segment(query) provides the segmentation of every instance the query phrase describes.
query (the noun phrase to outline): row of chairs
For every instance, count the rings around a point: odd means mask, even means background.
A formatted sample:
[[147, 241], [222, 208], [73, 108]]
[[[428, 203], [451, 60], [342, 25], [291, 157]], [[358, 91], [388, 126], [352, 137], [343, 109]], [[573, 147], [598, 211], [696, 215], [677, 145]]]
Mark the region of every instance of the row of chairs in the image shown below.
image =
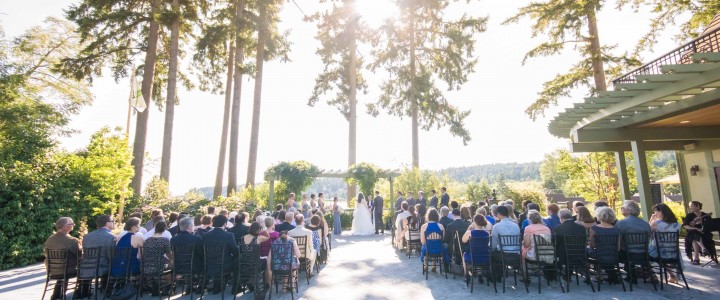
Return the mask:
[[[111, 271], [105, 283], [104, 294], [108, 294], [113, 287], [119, 288], [125, 285], [131, 285], [136, 287], [135, 299], [141, 297], [147, 285], [151, 285], [161, 300], [163, 290], [170, 296], [174, 295], [180, 283], [183, 287], [181, 296], [188, 292], [192, 300], [197, 290], [203, 298], [208, 285], [211, 280], [221, 287], [221, 298], [225, 299], [222, 291], [226, 285], [232, 284], [234, 299], [239, 292], [252, 288], [257, 298], [262, 299], [267, 291], [264, 282], [264, 267], [260, 263], [259, 245], [239, 245], [239, 255], [236, 260], [236, 268], [227, 268], [227, 262], [231, 261], [230, 254], [226, 252], [225, 244], [207, 243], [202, 248], [204, 258], [202, 266], [198, 266], [193, 258], [198, 254], [195, 245], [172, 245], [172, 268], [162, 269], [155, 273], [145, 273], [145, 253], [142, 248], [136, 249], [140, 252], [139, 268], [140, 272], [136, 274], [132, 273], [134, 249], [129, 247], [95, 248], [84, 248], [75, 268], [69, 266], [70, 250], [60, 250], [46, 249], [45, 254], [48, 260], [46, 280], [42, 300], [52, 287], [48, 288], [52, 282], [60, 282], [62, 289], [63, 300], [70, 286], [78, 293], [79, 281], [85, 281], [95, 288], [94, 299], [98, 299], [101, 276], [106, 276], [100, 272], [100, 261], [105, 257], [109, 258], [108, 266], [122, 266], [122, 270]], [[297, 293], [297, 276], [293, 277], [287, 272], [279, 271], [272, 274], [276, 287], [281, 280], [289, 280]], [[322, 241], [322, 256], [315, 260], [315, 269], [319, 272], [320, 265], [326, 262], [328, 243]], [[301, 270], [305, 270], [308, 284], [310, 275], [310, 267], [307, 259], [301, 259]], [[292, 260], [271, 266], [271, 268], [280, 270], [291, 269]], [[295, 237], [302, 252], [309, 246], [305, 237]], [[272, 251], [289, 251], [281, 248], [287, 245], [278, 245], [272, 244]], [[70, 281], [76, 277], [75, 283]]]
[[[563, 235], [564, 249], [557, 249], [558, 239], [547, 240], [541, 235], [533, 236], [535, 244], [535, 260], [526, 259], [524, 267], [521, 263], [520, 254], [499, 251], [503, 274], [502, 273], [503, 292], [505, 292], [505, 282], [508, 271], [512, 271], [517, 285], [517, 273], [521, 274], [528, 278], [527, 274], [534, 272], [538, 281], [538, 292], [541, 293], [541, 285], [540, 275], [545, 271], [551, 271], [558, 276], [561, 289], [565, 292], [562, 280], [567, 281], [567, 291], [570, 291], [571, 275], [575, 274], [576, 284], [579, 285], [579, 273], [583, 274], [594, 293], [595, 290], [590, 277], [594, 274], [600, 291], [602, 273], [606, 276], [615, 275], [618, 279], [621, 272], [620, 263], [626, 267], [631, 292], [635, 278], [634, 267], [639, 267], [652, 274], [659, 270], [661, 290], [668, 281], [668, 272], [675, 273], [683, 279], [686, 289], [690, 290], [681, 265], [681, 258], [679, 248], [679, 236], [677, 232], [653, 232], [658, 255], [652, 258], [648, 252], [649, 236], [645, 233], [629, 233], [621, 235], [625, 247], [624, 256], [620, 257], [617, 247], [620, 237], [616, 235], [594, 235], [596, 249], [589, 255], [587, 248], [588, 240], [586, 235]], [[472, 237], [467, 246], [460, 242], [460, 237], [457, 233], [454, 238], [457, 250], [469, 252], [470, 262], [462, 261], [466, 274], [466, 283], [473, 293], [474, 278], [480, 279], [483, 270], [489, 273], [491, 278], [494, 278], [490, 245], [491, 236]], [[521, 244], [520, 236], [510, 236], [498, 235], [500, 249], [511, 247], [519, 248]], [[563, 260], [557, 255], [559, 250], [565, 253]], [[529, 292], [528, 282], [524, 280], [526, 291]], [[491, 279], [496, 293], [497, 289], [495, 281]], [[624, 291], [626, 285], [619, 279]], [[651, 280], [656, 291], [656, 281]], [[548, 286], [551, 278], [546, 276]]]

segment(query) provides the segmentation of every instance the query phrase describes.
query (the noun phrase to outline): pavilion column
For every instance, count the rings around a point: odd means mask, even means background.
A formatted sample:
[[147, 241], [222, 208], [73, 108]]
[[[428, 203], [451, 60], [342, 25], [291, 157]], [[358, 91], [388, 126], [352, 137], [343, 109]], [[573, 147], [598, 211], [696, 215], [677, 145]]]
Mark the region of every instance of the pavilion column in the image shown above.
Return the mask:
[[394, 206], [392, 205], [396, 202], [393, 201], [394, 194], [393, 177], [388, 177], [390, 185], [390, 195], [388, 196], [391, 204], [390, 211], [394, 211]]
[[631, 141], [631, 145], [633, 153], [633, 157], [636, 174], [638, 185], [638, 189], [640, 197], [641, 210], [643, 214], [643, 218], [647, 221], [652, 214], [652, 209], [653, 203], [650, 188], [650, 184], [645, 147], [642, 141]]
[[627, 166], [625, 158], [625, 154], [624, 151], [615, 152], [615, 157], [617, 173], [620, 191], [621, 195], [620, 195], [622, 200], [627, 200], [631, 199], [632, 195], [630, 191], [629, 182], [627, 172]]

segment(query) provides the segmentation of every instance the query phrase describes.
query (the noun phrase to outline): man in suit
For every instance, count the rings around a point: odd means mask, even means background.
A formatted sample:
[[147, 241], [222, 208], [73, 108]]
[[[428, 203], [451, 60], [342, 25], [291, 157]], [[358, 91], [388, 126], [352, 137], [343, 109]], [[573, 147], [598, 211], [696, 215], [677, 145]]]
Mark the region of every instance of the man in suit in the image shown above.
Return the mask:
[[[194, 230], [194, 221], [192, 217], [179, 218], [178, 224], [179, 232], [171, 238], [171, 244], [173, 247], [191, 245], [194, 247], [192, 272], [196, 274], [200, 274], [204, 271], [203, 262], [204, 253], [203, 248], [203, 239], [201, 236], [193, 234]], [[182, 268], [185, 266], [175, 266], [178, 273], [188, 273], [192, 270]]]
[[432, 196], [430, 200], [429, 206], [434, 208], [438, 209], [438, 199], [436, 195], [436, 190], [432, 189], [434, 190], [431, 190]]
[[523, 200], [521, 204], [524, 211], [523, 213], [518, 216], [518, 225], [521, 226], [522, 226], [523, 221], [527, 219], [527, 214], [529, 210], [527, 205], [533, 202], [529, 200]]
[[[456, 209], [453, 212], [454, 220], [445, 227], [446, 229], [444, 239], [445, 244], [452, 245], [455, 241], [455, 232], [461, 237], [464, 235], [470, 224], [471, 223], [462, 218], [466, 216], [462, 216], [460, 210]], [[462, 251], [456, 250], [452, 254], [455, 264], [459, 265], [463, 264], [460, 255]], [[463, 210], [467, 216], [469, 214], [469, 210]]]
[[[71, 218], [67, 217], [60, 217], [55, 223], [56, 233], [49, 237], [44, 244], [44, 250], [68, 250], [67, 265], [67, 272], [68, 278], [76, 277], [77, 275], [76, 270], [78, 261], [81, 253], [80, 242], [77, 238], [73, 237], [69, 234], [74, 228], [75, 224]], [[68, 282], [61, 280], [56, 281], [51, 299], [64, 298], [63, 291], [67, 289]], [[58, 268], [54, 268], [50, 270], [50, 276], [63, 276], [63, 271]], [[47, 257], [45, 262], [47, 267], [48, 262]]]
[[[206, 275], [217, 275], [221, 272], [231, 272], [234, 279], [237, 272], [236, 260], [239, 255], [239, 250], [233, 234], [224, 230], [228, 220], [224, 215], [217, 215], [212, 218], [212, 224], [213, 228], [202, 236], [203, 244], [205, 246], [212, 244], [223, 244], [225, 248], [225, 258], [223, 266], [221, 271], [216, 265], [207, 265]], [[220, 281], [216, 279], [215, 283], [214, 290], [220, 292], [225, 288], [220, 285]], [[225, 282], [232, 282], [231, 277]]]
[[[443, 227], [445, 227], [450, 224], [453, 220], [453, 219], [448, 216], [450, 211], [448, 207], [446, 206], [440, 208], [440, 213], [441, 217], [439, 223], [443, 225]], [[459, 209], [458, 211], [458, 217], [459, 215]]]
[[401, 205], [405, 200], [403, 196], [403, 192], [402, 191], [398, 191], [397, 194], [397, 198], [395, 204], [395, 210], [397, 211], [401, 211], [403, 210], [401, 206]]
[[440, 203], [440, 207], [444, 206], [448, 206], [450, 202], [450, 197], [447, 193], [447, 189], [446, 187], [442, 187], [441, 190], [442, 194]]
[[383, 205], [384, 199], [380, 195], [380, 191], [375, 191], [375, 197], [373, 201], [373, 206], [372, 206], [375, 224], [375, 234], [379, 234], [379, 230], [384, 235], [383, 216]]
[[292, 237], [299, 237], [303, 236], [306, 237], [306, 243], [304, 249], [304, 253], [301, 252], [301, 258], [309, 259], [310, 270], [308, 274], [309, 278], [313, 277], [313, 268], [317, 257], [317, 253], [313, 246], [313, 232], [310, 230], [305, 228], [304, 217], [301, 213], [295, 216], [295, 222], [297, 225], [293, 230], [288, 231], [288, 235]]
[[[109, 254], [111, 250], [115, 245], [117, 237], [110, 232], [115, 228], [114, 221], [110, 215], [101, 215], [96, 218], [97, 229], [89, 233], [83, 238], [82, 243], [83, 249], [96, 248], [100, 248], [100, 255], [98, 259], [98, 269], [96, 275], [95, 270], [80, 269], [80, 278], [93, 278], [96, 276], [100, 277], [100, 282], [101, 286], [106, 286], [109, 272]], [[78, 285], [79, 294], [73, 297], [80, 297], [91, 296], [90, 287], [91, 280], [79, 280]], [[99, 290], [103, 290], [101, 287]]]
[[418, 198], [416, 202], [418, 204], [427, 208], [427, 206], [428, 202], [426, 197], [423, 191], [419, 191], [418, 194]]
[[285, 221], [282, 223], [276, 226], [275, 230], [278, 232], [287, 231], [289, 231], [295, 228], [297, 226], [295, 226], [290, 223], [294, 221], [295, 213], [290, 211], [285, 214]]
[[567, 260], [566, 251], [566, 246], [564, 242], [564, 236], [571, 235], [579, 235], [586, 236], [586, 232], [585, 227], [579, 224], [575, 223], [572, 219], [572, 212], [567, 209], [561, 209], [558, 214], [561, 221], [561, 224], [552, 229], [553, 237], [555, 240], [556, 248], [556, 252], [560, 259], [560, 264], [565, 264]]
[[237, 243], [238, 240], [239, 242], [242, 237], [248, 233], [249, 227], [245, 224], [245, 220], [246, 216], [242, 213], [238, 213], [235, 217], [235, 224], [232, 228], [228, 229], [228, 232], [232, 233], [234, 236]]
[[413, 192], [408, 192], [408, 197], [406, 201], [407, 202], [409, 206], [415, 206], [416, 202], [416, 200]]
[[188, 213], [186, 212], [182, 212], [178, 215], [176, 225], [168, 229], [168, 232], [172, 235], [170, 236], [174, 236], [178, 234], [180, 230], [179, 231], [179, 226], [177, 225], [179, 222], [179, 220], [188, 216]]

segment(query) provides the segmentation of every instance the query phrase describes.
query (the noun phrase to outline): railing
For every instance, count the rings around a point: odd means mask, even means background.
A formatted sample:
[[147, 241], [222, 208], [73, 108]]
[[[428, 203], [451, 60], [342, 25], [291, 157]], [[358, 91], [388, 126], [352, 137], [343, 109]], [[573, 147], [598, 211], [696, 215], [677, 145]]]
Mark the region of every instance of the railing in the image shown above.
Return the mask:
[[620, 77], [613, 80], [613, 85], [628, 83], [636, 83], [636, 76], [641, 75], [662, 74], [661, 70], [661, 66], [665, 65], [680, 64], [688, 64], [692, 63], [692, 55], [696, 53], [715, 52], [720, 52], [720, 26], [712, 31], [703, 35], [688, 43], [679, 47], [672, 51], [652, 61], [647, 63]]

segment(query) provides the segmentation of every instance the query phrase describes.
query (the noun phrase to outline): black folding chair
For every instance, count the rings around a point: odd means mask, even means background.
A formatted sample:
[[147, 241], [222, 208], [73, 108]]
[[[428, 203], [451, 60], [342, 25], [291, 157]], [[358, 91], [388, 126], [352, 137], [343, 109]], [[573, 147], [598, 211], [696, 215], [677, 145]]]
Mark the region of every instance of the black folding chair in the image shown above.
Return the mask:
[[46, 270], [47, 270], [45, 286], [42, 297], [43, 300], [47, 291], [50, 281], [55, 281], [55, 285], [60, 284], [61, 286], [61, 293], [63, 300], [65, 300], [70, 278], [76, 277], [77, 273], [77, 266], [70, 267], [68, 264], [70, 252], [68, 249], [62, 249], [58, 250], [50, 249], [46, 249], [45, 254], [47, 261]]
[[[278, 292], [278, 285], [280, 280], [287, 280], [290, 285], [291, 298], [294, 299], [294, 291], [299, 293], [299, 287], [297, 278], [297, 274], [294, 274], [295, 271], [292, 267], [292, 259], [291, 255], [287, 260], [277, 258], [279, 253], [293, 253], [293, 247], [292, 243], [273, 243], [271, 246], [271, 258], [272, 256], [271, 265], [273, 282], [275, 283], [276, 293]], [[272, 298], [272, 288], [269, 292], [269, 297]]]
[[[494, 279], [494, 275], [492, 267], [492, 262], [490, 252], [490, 244], [491, 236], [484, 236], [480, 237], [471, 237], [467, 249], [471, 260], [468, 262], [463, 259], [463, 263], [466, 277], [466, 287], [469, 283], [471, 292], [472, 294], [474, 290], [474, 281], [476, 276], [480, 282], [482, 279], [482, 273], [483, 269], [488, 269], [491, 279], [493, 280], [487, 280], [487, 285], [489, 288], [490, 281], [492, 281], [495, 292], [497, 294], [497, 285]], [[456, 235], [456, 239], [460, 244], [460, 237]]]
[[620, 270], [617, 245], [619, 240], [618, 235], [593, 235], [595, 249], [592, 250], [593, 252], [588, 258], [591, 268], [597, 279], [598, 283], [598, 292], [601, 288], [601, 281], [600, 276], [604, 271], [608, 277], [608, 283], [611, 283], [609, 276], [614, 275], [621, 284], [624, 292], [626, 290], [624, 282], [620, 277]]
[[[248, 290], [252, 289], [255, 294], [255, 299], [263, 299], [265, 294], [264, 273], [264, 267], [262, 264], [261, 266], [259, 245], [255, 244], [248, 245], [242, 244], [239, 247], [239, 252], [240, 256], [238, 260], [239, 264], [238, 279], [236, 285], [237, 287], [246, 286]], [[233, 300], [237, 298], [237, 293], [234, 293]]]
[[560, 261], [561, 266], [564, 273], [560, 276], [566, 279], [568, 293], [570, 290], [571, 276], [571, 272], [575, 272], [576, 285], [579, 285], [579, 278], [578, 273], [581, 271], [585, 273], [586, 283], [590, 285], [593, 292], [596, 292], [590, 278], [590, 272], [587, 260], [587, 250], [586, 252], [587, 239], [587, 235], [563, 235], [565, 249], [558, 249], [561, 251], [565, 251], [565, 259]]
[[628, 232], [623, 235], [623, 243], [625, 247], [625, 260], [624, 262], [630, 284], [630, 291], [633, 291], [633, 285], [637, 280], [634, 268], [638, 266], [646, 273], [650, 272], [650, 275], [643, 277], [643, 280], [646, 284], [646, 278], [651, 277], [651, 282], [655, 290], [657, 290], [656, 282], [653, 277], [654, 273], [650, 265], [651, 261], [648, 252], [649, 236], [649, 232]]
[[181, 296], [188, 290], [191, 299], [194, 299], [194, 294], [196, 283], [199, 285], [198, 281], [202, 276], [202, 266], [195, 265], [194, 255], [201, 255], [195, 252], [195, 245], [191, 244], [187, 245], [172, 245], [173, 259], [173, 265], [171, 279], [171, 291], [173, 294], [176, 289], [178, 281], [184, 282]]
[[[517, 274], [522, 272], [522, 265], [520, 253], [521, 245], [521, 235], [498, 235], [502, 267], [502, 275], [503, 293], [505, 293], [507, 272], [509, 270], [513, 270], [514, 281], [514, 285], [517, 286]], [[524, 281], [526, 292], [529, 294], [528, 283]], [[508, 248], [513, 249], [517, 249], [516, 252], [503, 251]]]
[[77, 279], [78, 283], [75, 289], [74, 294], [80, 293], [93, 290], [92, 287], [94, 281], [94, 298], [97, 299], [99, 291], [99, 278], [105, 274], [99, 274], [100, 259], [105, 248], [101, 247], [92, 247], [90, 248], [84, 248], [83, 252], [78, 264], [78, 277]]
[[208, 283], [211, 279], [217, 282], [215, 285], [219, 285], [219, 292], [221, 295], [221, 299], [224, 299], [224, 290], [227, 283], [226, 279], [232, 275], [226, 269], [225, 271], [226, 260], [229, 255], [226, 251], [225, 243], [208, 243], [204, 245], [204, 250], [205, 266], [203, 274], [203, 278], [201, 284], [201, 300], [204, 297]]
[[152, 270], [148, 271], [149, 268], [147, 263], [151, 260], [144, 247], [140, 248], [139, 249], [141, 257], [140, 262], [140, 273], [138, 287], [140, 292], [136, 294], [136, 299], [139, 299], [143, 294], [145, 284], [150, 284], [151, 288], [155, 288], [155, 292], [158, 296], [158, 299], [162, 299], [162, 291], [164, 287], [168, 287], [168, 291], [172, 285], [171, 281], [163, 282], [163, 278], [171, 274], [171, 270], [165, 268], [164, 263], [162, 267], [156, 270]]
[[444, 253], [442, 237], [436, 232], [432, 232], [426, 235], [425, 253], [423, 261], [423, 272], [427, 280], [429, 276], [429, 271], [427, 270], [431, 267], [439, 267], [441, 273], [444, 271], [447, 280], [447, 270], [444, 266]]
[[139, 262], [135, 262], [132, 256], [137, 255], [135, 251], [140, 251], [132, 247], [114, 247], [109, 250], [110, 258], [110, 274], [105, 289], [106, 289], [105, 294], [108, 294], [112, 288], [118, 287], [133, 283], [139, 274], [133, 274], [133, 266], [137, 264], [139, 268]]
[[[529, 278], [528, 273], [529, 275], [531, 269], [535, 271], [538, 282], [538, 293], [541, 293], [541, 286], [542, 286], [540, 277], [542, 272], [548, 270], [548, 266], [552, 268], [556, 275], [560, 275], [558, 261], [554, 244], [550, 235], [539, 235], [535, 234], [532, 238], [533, 238], [535, 254], [534, 260], [525, 257], [525, 262], [526, 278]], [[562, 280], [558, 280], [563, 294], [565, 291], [562, 282]], [[550, 279], [545, 275], [548, 286]]]
[[310, 278], [312, 275], [310, 262], [309, 258], [305, 257], [307, 249], [307, 247], [313, 247], [310, 245], [308, 245], [307, 236], [296, 236], [292, 238], [296, 241], [302, 257], [299, 258], [300, 265], [299, 269], [305, 271], [307, 284], [309, 284]]
[[687, 290], [689, 290], [689, 287], [683, 271], [681, 255], [679, 249], [679, 232], [654, 232], [654, 239], [657, 251], [657, 257], [650, 259], [658, 264], [660, 276], [660, 286], [662, 291], [664, 286], [663, 281], [663, 275], [665, 279], [665, 284], [668, 284], [668, 272], [672, 272], [676, 274], [676, 276], [682, 276], [683, 281]]
[[419, 251], [421, 246], [420, 233], [420, 229], [418, 228], [410, 228], [408, 231], [408, 238], [406, 241], [406, 247], [407, 257], [411, 259], [412, 253], [414, 250], [419, 257]]

